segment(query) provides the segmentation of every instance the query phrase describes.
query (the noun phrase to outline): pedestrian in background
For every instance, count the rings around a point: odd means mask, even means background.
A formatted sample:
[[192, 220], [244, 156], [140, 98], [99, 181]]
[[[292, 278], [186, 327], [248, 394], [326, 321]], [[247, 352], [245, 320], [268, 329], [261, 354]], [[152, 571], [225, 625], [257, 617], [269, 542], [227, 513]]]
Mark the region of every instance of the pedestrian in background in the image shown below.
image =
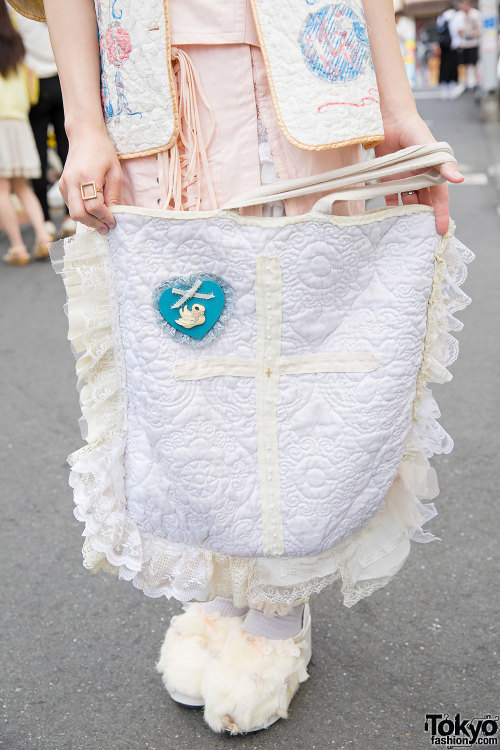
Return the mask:
[[463, 88], [458, 82], [459, 49], [462, 41], [461, 34], [461, 30], [463, 21], [462, 16], [458, 9], [458, 2], [455, 2], [437, 18], [437, 27], [438, 37], [441, 53], [441, 58], [439, 80], [442, 98], [447, 99], [455, 98], [462, 93]]
[[33, 252], [36, 259], [48, 257], [48, 245], [50, 238], [45, 227], [42, 208], [28, 181], [41, 175], [40, 162], [28, 117], [30, 102], [26, 72], [23, 64], [24, 46], [20, 35], [14, 28], [4, 1], [0, 0], [0, 221], [8, 236], [11, 246], [2, 259], [10, 265], [26, 265], [30, 260], [30, 255], [23, 241], [17, 212], [11, 200], [11, 190], [17, 195], [35, 231], [36, 240]]
[[477, 65], [479, 57], [479, 47], [481, 32], [481, 13], [477, 8], [473, 7], [470, 0], [463, 0], [460, 12], [460, 27], [461, 47], [462, 51], [461, 56], [461, 63], [465, 66], [466, 76], [466, 88], [471, 89], [476, 87], [478, 83], [477, 70]]
[[[47, 135], [49, 125], [53, 126], [58, 154], [63, 168], [68, 154], [68, 140], [64, 126], [64, 115], [62, 95], [57, 69], [52, 50], [48, 29], [45, 23], [34, 21], [16, 13], [15, 18], [16, 27], [22, 37], [25, 49], [25, 63], [36, 75], [39, 81], [39, 99], [31, 108], [29, 116], [41, 164], [42, 173], [40, 177], [33, 180], [33, 187], [44, 213], [46, 228], [52, 241], [57, 239], [58, 233], [55, 225], [51, 219], [47, 197], [47, 193], [50, 186], [47, 175], [48, 158]], [[73, 235], [76, 225], [67, 213], [62, 222], [59, 236], [64, 237]]]

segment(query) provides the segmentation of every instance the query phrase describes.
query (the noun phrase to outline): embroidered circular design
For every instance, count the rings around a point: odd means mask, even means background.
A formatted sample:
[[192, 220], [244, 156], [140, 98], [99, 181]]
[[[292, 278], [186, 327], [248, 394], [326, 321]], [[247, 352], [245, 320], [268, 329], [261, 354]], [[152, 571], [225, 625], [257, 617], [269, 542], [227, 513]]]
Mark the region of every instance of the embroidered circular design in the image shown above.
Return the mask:
[[234, 293], [232, 287], [222, 278], [210, 273], [200, 273], [185, 277], [173, 277], [156, 287], [153, 294], [153, 302], [157, 315], [158, 323], [165, 332], [176, 340], [196, 347], [205, 346], [221, 334], [233, 310], [234, 304]]
[[355, 80], [369, 67], [373, 67], [372, 63], [366, 26], [363, 18], [346, 3], [330, 4], [307, 16], [299, 38], [302, 51], [307, 67], [320, 78], [332, 82], [347, 82]]

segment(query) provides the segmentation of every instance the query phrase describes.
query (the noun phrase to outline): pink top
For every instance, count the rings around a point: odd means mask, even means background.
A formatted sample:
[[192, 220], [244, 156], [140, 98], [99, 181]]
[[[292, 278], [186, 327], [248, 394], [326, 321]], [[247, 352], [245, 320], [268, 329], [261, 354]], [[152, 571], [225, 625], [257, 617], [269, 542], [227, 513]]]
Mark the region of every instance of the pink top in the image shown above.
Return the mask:
[[171, 38], [172, 45], [203, 44], [240, 44], [244, 43], [259, 46], [259, 42], [251, 8], [250, 0], [169, 0], [168, 4]]

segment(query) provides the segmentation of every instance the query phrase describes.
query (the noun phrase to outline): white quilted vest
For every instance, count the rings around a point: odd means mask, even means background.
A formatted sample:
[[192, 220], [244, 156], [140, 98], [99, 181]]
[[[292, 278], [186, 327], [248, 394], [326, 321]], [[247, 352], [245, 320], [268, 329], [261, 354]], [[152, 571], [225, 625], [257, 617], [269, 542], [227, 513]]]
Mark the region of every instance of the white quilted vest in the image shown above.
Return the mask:
[[[358, 143], [375, 144], [384, 139], [377, 87], [361, 0], [351, 0], [318, 6], [308, 0], [252, 0], [254, 17], [266, 65], [276, 114], [283, 133], [296, 146], [306, 149], [323, 149]], [[108, 132], [121, 158], [141, 156], [168, 149], [175, 141], [178, 131], [176, 95], [171, 63], [167, 3], [162, 0], [95, 0], [101, 55], [101, 84], [104, 113]]]

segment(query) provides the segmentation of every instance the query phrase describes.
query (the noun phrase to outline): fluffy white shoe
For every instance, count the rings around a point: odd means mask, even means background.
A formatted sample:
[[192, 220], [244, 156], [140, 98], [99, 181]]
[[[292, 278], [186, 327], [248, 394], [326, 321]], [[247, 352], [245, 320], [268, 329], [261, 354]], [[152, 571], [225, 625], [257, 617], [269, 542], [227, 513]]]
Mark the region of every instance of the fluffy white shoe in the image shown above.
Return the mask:
[[227, 638], [219, 659], [213, 661], [206, 670], [201, 685], [201, 691], [205, 704], [204, 719], [215, 732], [229, 731], [232, 735], [257, 731], [268, 727], [279, 719], [287, 717], [289, 705], [300, 684], [308, 678], [307, 667], [311, 657], [311, 621], [309, 607], [307, 603], [304, 609], [302, 630], [296, 637], [281, 640], [250, 636], [240, 626]]
[[184, 614], [174, 616], [166, 633], [156, 668], [162, 676], [162, 680], [171, 697], [177, 702], [191, 706], [204, 706], [204, 700], [201, 693], [201, 682], [207, 666], [220, 655], [225, 642], [231, 633], [241, 628], [244, 616], [238, 617], [222, 616], [217, 612], [207, 613], [197, 604], [186, 605]]

